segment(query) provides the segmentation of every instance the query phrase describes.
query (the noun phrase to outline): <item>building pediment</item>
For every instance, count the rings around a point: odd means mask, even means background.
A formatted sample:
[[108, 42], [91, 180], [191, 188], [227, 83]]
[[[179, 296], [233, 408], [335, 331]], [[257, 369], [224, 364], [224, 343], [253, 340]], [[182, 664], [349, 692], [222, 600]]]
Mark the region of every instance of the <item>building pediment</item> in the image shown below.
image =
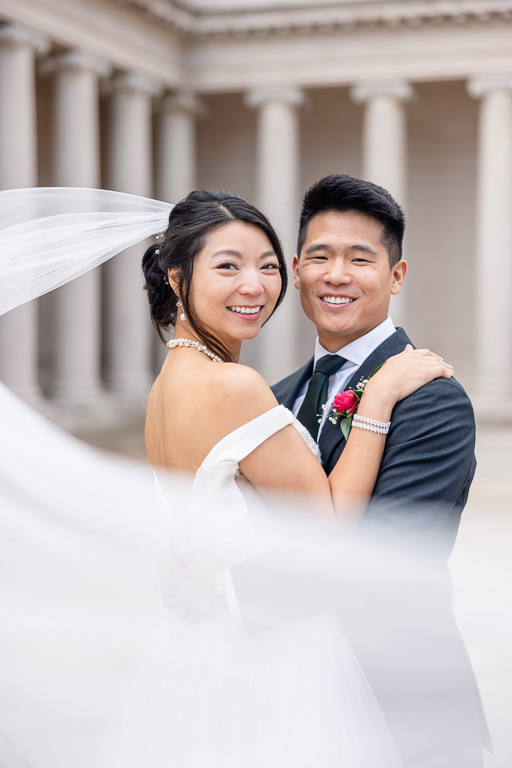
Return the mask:
[[301, 87], [348, 86], [365, 81], [405, 79], [414, 82], [468, 78], [478, 74], [492, 75], [512, 72], [512, 0], [299, 0], [247, 0], [243, 3], [232, 0], [71, 0], [64, 5], [61, 0], [0, 0], [0, 18], [6, 23], [15, 22], [46, 37], [54, 48], [82, 50], [109, 63], [113, 71], [136, 72], [167, 90], [190, 90], [199, 93], [244, 92], [250, 87], [278, 87], [284, 84]]
[[315, 32], [345, 31], [361, 26], [376, 26], [393, 27], [454, 22], [461, 24], [477, 21], [484, 23], [493, 19], [512, 19], [512, 0], [320, 0], [316, 2], [305, 0], [280, 0], [274, 3], [267, 0], [246, 0], [243, 4], [229, 0], [134, 0], [111, 0], [120, 5], [136, 9], [153, 20], [171, 27], [187, 37], [202, 38], [304, 34]]

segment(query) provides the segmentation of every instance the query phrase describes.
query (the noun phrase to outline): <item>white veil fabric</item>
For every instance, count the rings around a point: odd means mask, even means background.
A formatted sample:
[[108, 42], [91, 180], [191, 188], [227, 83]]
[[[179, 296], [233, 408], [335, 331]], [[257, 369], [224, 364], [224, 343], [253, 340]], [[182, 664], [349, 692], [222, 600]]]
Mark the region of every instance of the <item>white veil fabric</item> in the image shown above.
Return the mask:
[[[213, 561], [221, 571], [236, 545], [225, 528], [195, 551], [191, 534], [191, 479], [163, 472], [157, 485], [150, 466], [94, 450], [46, 421], [0, 384], [0, 768], [119, 768], [108, 757], [113, 741], [121, 736], [116, 717], [136, 697], [137, 707], [125, 715], [132, 732], [139, 727], [142, 712], [159, 712], [159, 721], [143, 724], [156, 738], [122, 767], [232, 768], [194, 746], [194, 723], [204, 719], [204, 699], [215, 696], [216, 713], [210, 729], [221, 728], [246, 758], [236, 765], [255, 768], [332, 768], [340, 751], [311, 726], [316, 712], [301, 703], [317, 672], [335, 654], [316, 622], [339, 622], [378, 697], [388, 698], [391, 721], [407, 737], [409, 753], [416, 755], [405, 768], [477, 768], [485, 731], [464, 650], [455, 636], [445, 569], [427, 552], [395, 539], [391, 546], [371, 537], [358, 538], [339, 521], [316, 520], [311, 508], [302, 509], [295, 499], [278, 498], [267, 508], [253, 511], [254, 546], [242, 591], [237, 593], [240, 622], [232, 617], [222, 599], [212, 604], [209, 615], [184, 618], [168, 599], [166, 575], [177, 565], [186, 582], [188, 563], [205, 564], [205, 568], [190, 568], [190, 595], [204, 591], [207, 605], [212, 588], [208, 568]], [[0, 314], [69, 281], [125, 249], [166, 228], [171, 205], [120, 193], [86, 189], [34, 189], [0, 192]], [[495, 756], [486, 755], [486, 767], [504, 768], [510, 764], [512, 746], [500, 724], [512, 710], [510, 690], [512, 563], [503, 552], [503, 528], [498, 524], [488, 532], [481, 547], [459, 547], [453, 566], [460, 622], [476, 664], [486, 710], [498, 714]], [[186, 699], [173, 703], [175, 716], [192, 749], [169, 756], [159, 741], [169, 728], [165, 708], [175, 677], [157, 669], [145, 682], [144, 671], [151, 668], [163, 642], [174, 661], [172, 673], [191, 677]], [[268, 724], [263, 711], [254, 708], [254, 690], [260, 701], [282, 702], [278, 723]], [[279, 727], [293, 715], [296, 724], [297, 742], [283, 753]], [[339, 706], [337, 668], [333, 660], [333, 686], [325, 690], [322, 713]], [[211, 520], [222, 511], [222, 499], [210, 498], [206, 507]], [[377, 754], [373, 765], [346, 762], [347, 768], [382, 768]], [[283, 666], [267, 649], [281, 643]], [[358, 730], [348, 707], [343, 728]], [[237, 685], [242, 692], [235, 709], [230, 694]], [[191, 654], [173, 659], [185, 641]], [[431, 742], [443, 743], [443, 763]], [[269, 749], [276, 743], [275, 762], [269, 761]], [[401, 765], [392, 755], [388, 765]]]
[[48, 292], [76, 278], [129, 247], [143, 241], [147, 237], [165, 230], [172, 205], [151, 199], [112, 191], [83, 188], [29, 188], [0, 191], [0, 315], [16, 307]]

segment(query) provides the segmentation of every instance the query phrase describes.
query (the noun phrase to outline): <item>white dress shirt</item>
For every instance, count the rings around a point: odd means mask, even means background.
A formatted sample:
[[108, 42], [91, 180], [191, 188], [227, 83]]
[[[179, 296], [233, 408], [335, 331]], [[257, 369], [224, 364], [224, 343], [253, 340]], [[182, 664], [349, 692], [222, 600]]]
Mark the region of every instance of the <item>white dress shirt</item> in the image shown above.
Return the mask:
[[[342, 347], [335, 353], [348, 360], [341, 368], [329, 378], [329, 385], [327, 403], [332, 402], [337, 393], [343, 390], [357, 370], [368, 356], [384, 341], [392, 335], [396, 330], [393, 322], [389, 316], [383, 322], [364, 335]], [[294, 403], [292, 410], [294, 415], [296, 416], [303, 401], [309, 384], [309, 379], [304, 385]], [[314, 367], [320, 358], [330, 353], [322, 347], [317, 336], [315, 345], [314, 358]], [[328, 414], [327, 410], [323, 415], [319, 431], [320, 434]]]

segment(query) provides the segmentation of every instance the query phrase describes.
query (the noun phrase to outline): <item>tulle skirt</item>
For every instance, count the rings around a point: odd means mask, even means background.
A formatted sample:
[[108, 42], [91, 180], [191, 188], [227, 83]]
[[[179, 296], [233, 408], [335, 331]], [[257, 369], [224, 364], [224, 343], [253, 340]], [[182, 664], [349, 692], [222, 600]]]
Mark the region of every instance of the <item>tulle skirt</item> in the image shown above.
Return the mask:
[[100, 764], [102, 768], [167, 768], [172, 765], [181, 768], [311, 768], [316, 765], [325, 768], [399, 768], [402, 764], [376, 700], [334, 616], [324, 615], [249, 637], [241, 625], [220, 619], [191, 623], [171, 615], [168, 624], [149, 645], [144, 659], [126, 693], [125, 704], [107, 739]]

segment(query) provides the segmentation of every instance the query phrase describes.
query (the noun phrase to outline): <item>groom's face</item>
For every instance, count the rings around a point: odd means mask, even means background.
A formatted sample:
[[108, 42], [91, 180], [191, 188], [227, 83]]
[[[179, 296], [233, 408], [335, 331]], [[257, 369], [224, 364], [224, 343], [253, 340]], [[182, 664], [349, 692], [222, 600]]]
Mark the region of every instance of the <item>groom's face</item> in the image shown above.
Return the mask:
[[316, 326], [320, 342], [328, 351], [334, 352], [373, 329], [387, 317], [390, 295], [399, 293], [407, 268], [403, 260], [390, 268], [388, 251], [382, 240], [383, 228], [381, 223], [372, 217], [352, 211], [346, 212], [329, 211], [315, 215], [309, 223], [305, 241], [300, 254], [293, 259], [294, 285], [300, 292], [301, 304], [306, 315]]

